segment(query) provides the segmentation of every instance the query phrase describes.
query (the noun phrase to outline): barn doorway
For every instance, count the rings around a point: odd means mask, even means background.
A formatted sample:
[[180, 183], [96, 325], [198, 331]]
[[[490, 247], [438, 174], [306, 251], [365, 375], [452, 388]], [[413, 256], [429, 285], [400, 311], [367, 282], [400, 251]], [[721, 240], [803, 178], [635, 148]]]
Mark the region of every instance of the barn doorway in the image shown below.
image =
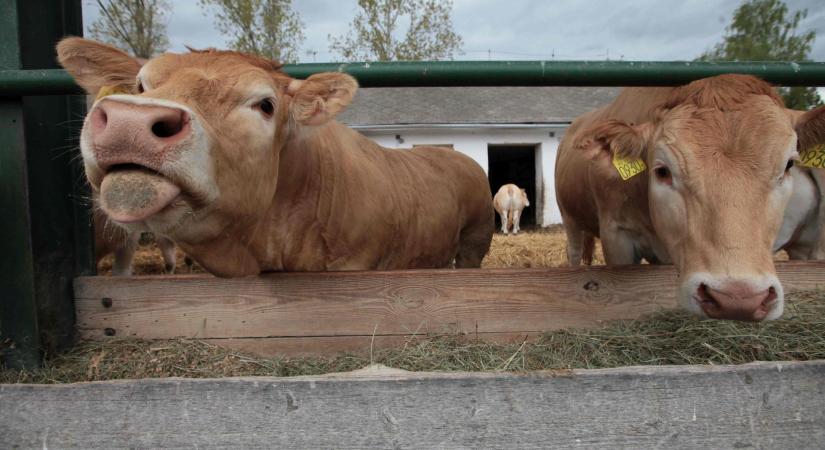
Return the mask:
[[[536, 178], [536, 169], [537, 145], [488, 145], [488, 177], [492, 194], [494, 195], [502, 185], [512, 183], [526, 190], [530, 204], [522, 213], [520, 224], [521, 228], [532, 227], [536, 225], [538, 208]], [[496, 214], [496, 228], [501, 229], [500, 218]]]

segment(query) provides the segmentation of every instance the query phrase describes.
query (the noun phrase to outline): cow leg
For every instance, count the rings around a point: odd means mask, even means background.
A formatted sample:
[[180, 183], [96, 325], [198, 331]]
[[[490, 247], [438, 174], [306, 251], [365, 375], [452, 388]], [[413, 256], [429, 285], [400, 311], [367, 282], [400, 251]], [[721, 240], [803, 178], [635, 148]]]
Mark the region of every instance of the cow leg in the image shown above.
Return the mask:
[[568, 219], [563, 216], [563, 224], [567, 240], [566, 251], [567, 249], [568, 265], [572, 267], [578, 266], [581, 264], [584, 244], [584, 235], [585, 235], [573, 221]]
[[192, 273], [193, 271], [194, 262], [191, 257], [190, 258], [187, 254], [184, 258], [184, 263], [187, 268], [188, 272], [188, 273]]
[[156, 235], [156, 241], [161, 251], [164, 262], [164, 271], [168, 274], [174, 274], [176, 263], [176, 246], [172, 241], [165, 237]]
[[134, 254], [140, 240], [141, 232], [130, 232], [127, 236], [123, 244], [116, 249], [114, 253], [115, 255], [112, 270], [112, 274], [115, 276], [132, 276], [132, 265]]
[[[489, 250], [495, 228], [493, 220], [479, 222], [468, 228], [463, 229], [459, 237], [459, 245], [458, 252], [455, 258], [455, 268], [480, 268], [483, 259]], [[490, 220], [493, 216], [488, 216]]]
[[583, 249], [581, 258], [583, 264], [588, 266], [592, 265], [593, 258], [595, 247], [595, 236], [589, 233], [583, 232]]
[[507, 210], [503, 210], [500, 212], [501, 224], [501, 230], [504, 235], [508, 234], [508, 214]]
[[513, 234], [517, 234], [520, 230], [520, 216], [522, 211], [517, 209], [516, 209], [511, 212], [513, 219], [512, 217], [513, 223]]
[[641, 261], [641, 255], [636, 249], [635, 242], [632, 237], [618, 230], [610, 230], [602, 229], [600, 232], [602, 247], [605, 260], [607, 265], [618, 265], [639, 264]]

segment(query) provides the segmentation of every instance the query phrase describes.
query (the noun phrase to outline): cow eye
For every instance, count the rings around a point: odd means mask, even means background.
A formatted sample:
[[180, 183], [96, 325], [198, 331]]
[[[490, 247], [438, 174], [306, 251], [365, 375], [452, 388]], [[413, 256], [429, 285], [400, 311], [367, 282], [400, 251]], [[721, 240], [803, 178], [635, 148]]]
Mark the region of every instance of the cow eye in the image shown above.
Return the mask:
[[266, 117], [271, 117], [274, 113], [274, 105], [271, 99], [266, 98], [259, 102], [256, 106]]
[[658, 181], [669, 184], [671, 183], [671, 172], [667, 167], [663, 166], [659, 166], [654, 169], [654, 173]]
[[793, 166], [794, 165], [794, 161], [791, 159], [789, 159], [786, 164], [785, 171], [786, 175], [788, 173]]

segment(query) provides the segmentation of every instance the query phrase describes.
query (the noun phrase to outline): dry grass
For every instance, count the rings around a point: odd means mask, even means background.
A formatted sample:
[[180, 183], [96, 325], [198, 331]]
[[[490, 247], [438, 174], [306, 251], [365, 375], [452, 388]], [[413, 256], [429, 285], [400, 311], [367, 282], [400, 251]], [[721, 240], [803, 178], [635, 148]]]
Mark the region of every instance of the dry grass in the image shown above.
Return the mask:
[[597, 329], [575, 329], [547, 333], [532, 341], [504, 345], [475, 342], [471, 337], [451, 336], [414, 338], [405, 347], [378, 351], [370, 358], [368, 348], [361, 354], [349, 354], [330, 359], [316, 358], [263, 358], [222, 348], [197, 340], [151, 341], [120, 339], [98, 342], [81, 342], [70, 352], [48, 358], [44, 368], [34, 371], [0, 370], [0, 383], [61, 383], [132, 378], [172, 377], [279, 376], [309, 375], [352, 370], [374, 363], [415, 371], [525, 371], [547, 369], [596, 368], [639, 365], [698, 364], [737, 364], [756, 361], [825, 359], [825, 290], [789, 295], [786, 313], [782, 320], [761, 324], [704, 320], [699, 320], [680, 312], [663, 312], [639, 320], [613, 323]]
[[[491, 247], [482, 264], [482, 268], [544, 268], [567, 266], [566, 247], [566, 237], [562, 227], [557, 225], [544, 229], [539, 229], [523, 232], [517, 235], [505, 235], [498, 232], [494, 235]], [[597, 242], [594, 260], [594, 264], [604, 264], [600, 243]]]

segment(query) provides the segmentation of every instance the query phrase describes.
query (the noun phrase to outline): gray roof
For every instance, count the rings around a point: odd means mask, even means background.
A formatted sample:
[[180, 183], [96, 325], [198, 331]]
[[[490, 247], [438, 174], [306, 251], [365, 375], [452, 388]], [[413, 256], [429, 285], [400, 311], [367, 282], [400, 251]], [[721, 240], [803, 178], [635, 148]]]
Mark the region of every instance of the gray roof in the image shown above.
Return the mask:
[[358, 91], [352, 104], [337, 118], [347, 125], [375, 125], [477, 123], [504, 124], [525, 123], [568, 123], [581, 114], [609, 103], [619, 93], [619, 88], [607, 87], [424, 87], [420, 88], [365, 88]]

